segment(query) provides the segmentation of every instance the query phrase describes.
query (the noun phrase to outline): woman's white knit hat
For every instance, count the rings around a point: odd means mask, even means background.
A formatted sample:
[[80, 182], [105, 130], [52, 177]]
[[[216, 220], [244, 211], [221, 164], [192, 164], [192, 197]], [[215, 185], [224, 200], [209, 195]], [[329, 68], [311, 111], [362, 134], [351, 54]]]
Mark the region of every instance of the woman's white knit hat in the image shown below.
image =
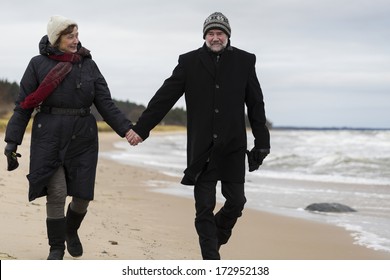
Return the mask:
[[59, 15], [55, 15], [50, 18], [50, 19], [47, 26], [47, 33], [49, 41], [53, 46], [59, 37], [60, 33], [64, 30], [70, 25], [76, 25], [77, 27], [77, 23], [75, 21]]

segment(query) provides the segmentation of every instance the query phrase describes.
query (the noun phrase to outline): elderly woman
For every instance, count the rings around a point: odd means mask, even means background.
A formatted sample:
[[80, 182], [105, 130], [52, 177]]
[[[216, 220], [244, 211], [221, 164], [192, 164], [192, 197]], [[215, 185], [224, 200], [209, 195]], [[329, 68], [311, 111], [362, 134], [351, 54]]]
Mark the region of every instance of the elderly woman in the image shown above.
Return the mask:
[[[89, 203], [94, 197], [94, 188], [98, 154], [98, 134], [96, 120], [89, 109], [94, 104], [107, 123], [123, 138], [133, 125], [114, 104], [106, 82], [87, 49], [82, 46], [78, 38], [78, 26], [75, 21], [61, 16], [52, 16], [47, 26], [47, 34], [41, 40], [39, 44], [40, 55], [33, 57], [27, 67], [20, 84], [20, 91], [13, 114], [8, 124], [5, 137], [6, 144], [5, 153], [7, 157], [9, 172], [17, 167], [17, 146], [21, 145], [27, 124], [34, 110], [37, 111], [33, 121], [30, 152], [30, 171], [27, 176], [29, 183], [29, 201], [46, 195], [46, 205], [47, 217], [46, 222], [50, 251], [48, 259], [63, 259], [66, 241], [67, 249], [71, 256], [78, 257], [84, 253], [77, 231], [86, 214]], [[67, 208], [66, 216], [64, 215], [66, 196], [73, 196]]]

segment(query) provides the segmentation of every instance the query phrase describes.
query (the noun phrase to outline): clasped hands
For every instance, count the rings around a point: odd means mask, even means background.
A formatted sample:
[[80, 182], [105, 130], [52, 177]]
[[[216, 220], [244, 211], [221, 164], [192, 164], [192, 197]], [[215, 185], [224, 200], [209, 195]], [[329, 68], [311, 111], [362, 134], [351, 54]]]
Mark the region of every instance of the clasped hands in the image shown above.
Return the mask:
[[127, 140], [130, 145], [134, 146], [138, 145], [138, 144], [143, 142], [143, 139], [132, 129], [130, 129], [126, 134], [125, 136]]

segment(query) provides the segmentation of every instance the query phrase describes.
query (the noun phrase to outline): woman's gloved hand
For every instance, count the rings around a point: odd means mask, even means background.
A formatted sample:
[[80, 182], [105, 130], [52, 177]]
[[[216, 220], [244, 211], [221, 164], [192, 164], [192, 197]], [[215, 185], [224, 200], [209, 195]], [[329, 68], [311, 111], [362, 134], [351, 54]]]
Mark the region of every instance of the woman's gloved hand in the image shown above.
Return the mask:
[[4, 150], [4, 154], [6, 155], [8, 164], [7, 169], [9, 171], [15, 170], [19, 165], [17, 158], [22, 156], [20, 154], [16, 152], [17, 150], [17, 145], [13, 143], [7, 143]]

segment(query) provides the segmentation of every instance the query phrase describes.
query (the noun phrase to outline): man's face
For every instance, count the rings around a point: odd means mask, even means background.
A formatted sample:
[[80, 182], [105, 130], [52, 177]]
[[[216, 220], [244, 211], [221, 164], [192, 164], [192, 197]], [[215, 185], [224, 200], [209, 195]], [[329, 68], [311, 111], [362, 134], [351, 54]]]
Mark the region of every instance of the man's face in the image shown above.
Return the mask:
[[226, 46], [228, 42], [228, 36], [222, 31], [218, 29], [212, 29], [207, 32], [207, 33], [205, 37], [205, 41], [207, 46], [208, 47], [214, 52], [219, 52], [223, 50]]

